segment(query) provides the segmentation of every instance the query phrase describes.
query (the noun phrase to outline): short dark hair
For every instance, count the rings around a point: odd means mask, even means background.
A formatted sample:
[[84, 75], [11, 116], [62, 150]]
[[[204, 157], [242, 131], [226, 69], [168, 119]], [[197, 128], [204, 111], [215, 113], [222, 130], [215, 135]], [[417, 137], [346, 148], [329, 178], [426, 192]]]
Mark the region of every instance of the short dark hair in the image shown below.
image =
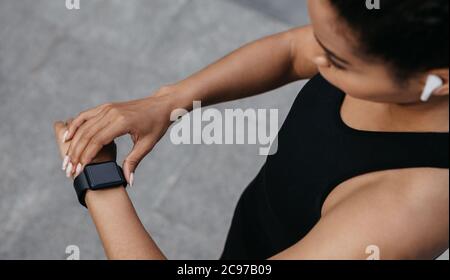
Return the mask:
[[380, 9], [367, 9], [366, 0], [330, 0], [331, 4], [336, 9], [338, 14], [347, 24], [357, 37], [358, 42], [364, 53], [376, 58], [380, 58], [391, 64], [397, 77], [404, 80], [416, 74], [434, 69], [449, 68], [449, 0], [380, 0]]

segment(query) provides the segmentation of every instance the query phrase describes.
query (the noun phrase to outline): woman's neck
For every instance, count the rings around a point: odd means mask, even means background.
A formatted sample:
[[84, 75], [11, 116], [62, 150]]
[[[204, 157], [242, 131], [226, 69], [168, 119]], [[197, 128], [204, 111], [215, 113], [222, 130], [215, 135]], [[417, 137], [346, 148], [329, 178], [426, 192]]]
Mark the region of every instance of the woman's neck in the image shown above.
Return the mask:
[[341, 110], [341, 116], [344, 122], [349, 126], [356, 129], [374, 131], [401, 132], [449, 132], [449, 97], [436, 97], [426, 103], [405, 104], [383, 103], [372, 102], [354, 98], [347, 95]]
[[444, 97], [433, 97], [430, 101], [425, 103], [403, 104], [387, 104], [390, 119], [394, 121], [393, 125], [398, 126], [405, 127], [411, 130], [421, 131], [444, 132], [449, 132], [449, 96]]

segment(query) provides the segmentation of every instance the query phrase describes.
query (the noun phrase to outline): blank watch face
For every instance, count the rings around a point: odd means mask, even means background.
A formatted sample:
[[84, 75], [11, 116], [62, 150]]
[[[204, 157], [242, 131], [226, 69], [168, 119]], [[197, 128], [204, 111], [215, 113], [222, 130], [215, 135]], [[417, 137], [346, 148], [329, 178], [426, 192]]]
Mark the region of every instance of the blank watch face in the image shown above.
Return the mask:
[[105, 163], [89, 166], [86, 167], [86, 172], [89, 180], [91, 184], [92, 189], [100, 188], [108, 186], [112, 186], [115, 184], [119, 184], [123, 182], [123, 179], [117, 167], [116, 163], [112, 162], [107, 162], [109, 163]]

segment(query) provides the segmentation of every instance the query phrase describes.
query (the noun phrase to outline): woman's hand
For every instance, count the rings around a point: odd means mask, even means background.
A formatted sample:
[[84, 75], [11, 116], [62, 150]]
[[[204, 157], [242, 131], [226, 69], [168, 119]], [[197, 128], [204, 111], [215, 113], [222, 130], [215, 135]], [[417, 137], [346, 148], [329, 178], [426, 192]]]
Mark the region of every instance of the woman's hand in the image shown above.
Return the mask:
[[[88, 191], [86, 194], [86, 203], [89, 211], [105, 250], [108, 259], [139, 260], [164, 260], [165, 257], [153, 240], [142, 224], [125, 189], [126, 188], [113, 188], [95, 191]], [[54, 128], [57, 142], [60, 151], [61, 157], [65, 157], [71, 143], [68, 140], [63, 142], [65, 133], [73, 121], [70, 120], [66, 123], [59, 121], [54, 124]], [[92, 163], [110, 161], [116, 160], [116, 145], [112, 142], [104, 147], [93, 157]]]
[[165, 133], [170, 125], [170, 116], [172, 109], [170, 101], [166, 94], [158, 94], [154, 96], [129, 102], [105, 104], [79, 114], [70, 124], [63, 136], [63, 141], [71, 141], [70, 145], [65, 155], [63, 167], [67, 173], [78, 173], [83, 169], [85, 165], [91, 162], [99, 151], [106, 145], [118, 137], [126, 134], [130, 134], [135, 146], [124, 161], [123, 166], [125, 177], [129, 184], [133, 186], [134, 173], [137, 166], [140, 162], [152, 149]]
[[[63, 141], [65, 132], [72, 121], [71, 119], [66, 123], [61, 121], [55, 122], [54, 127], [55, 135], [59, 149], [61, 157], [64, 158], [68, 150], [71, 143], [70, 141]], [[114, 142], [112, 142], [102, 148], [94, 157], [91, 162], [86, 163], [96, 163], [110, 161], [115, 161], [116, 159], [117, 151], [116, 146]], [[72, 170], [67, 170], [66, 174], [69, 178], [72, 174]], [[78, 173], [80, 172], [75, 172]], [[77, 175], [79, 174], [74, 174]]]

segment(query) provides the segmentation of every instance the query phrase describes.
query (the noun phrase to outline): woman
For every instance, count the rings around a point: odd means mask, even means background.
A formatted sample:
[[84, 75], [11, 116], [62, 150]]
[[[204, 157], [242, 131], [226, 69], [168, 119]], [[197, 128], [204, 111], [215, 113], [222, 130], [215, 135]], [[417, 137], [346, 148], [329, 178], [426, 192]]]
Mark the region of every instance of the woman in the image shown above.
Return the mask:
[[[67, 125], [57, 123], [56, 128], [64, 158], [63, 166], [68, 176], [77, 176], [87, 164], [98, 160], [98, 152], [104, 154], [105, 146], [121, 135], [130, 134], [135, 145], [123, 164], [126, 180], [133, 185], [135, 168], [168, 129], [171, 111], [178, 108], [190, 109], [195, 99], [210, 104], [242, 98], [268, 91], [297, 80], [313, 78], [301, 92], [279, 134], [278, 153], [268, 157], [266, 164], [242, 196], [236, 210], [222, 259], [366, 259], [368, 250], [376, 251], [382, 259], [433, 259], [448, 248], [449, 195], [448, 150], [449, 111], [448, 0], [381, 0], [381, 10], [368, 9], [364, 0], [309, 0], [309, 9], [312, 25], [291, 30], [248, 44], [185, 80], [162, 88], [151, 97], [129, 102], [103, 105], [82, 113]], [[98, 192], [88, 191], [86, 201], [109, 258], [127, 258], [164, 259], [163, 255], [141, 224], [124, 189], [120, 188]], [[107, 153], [107, 159], [115, 158], [113, 153]]]

